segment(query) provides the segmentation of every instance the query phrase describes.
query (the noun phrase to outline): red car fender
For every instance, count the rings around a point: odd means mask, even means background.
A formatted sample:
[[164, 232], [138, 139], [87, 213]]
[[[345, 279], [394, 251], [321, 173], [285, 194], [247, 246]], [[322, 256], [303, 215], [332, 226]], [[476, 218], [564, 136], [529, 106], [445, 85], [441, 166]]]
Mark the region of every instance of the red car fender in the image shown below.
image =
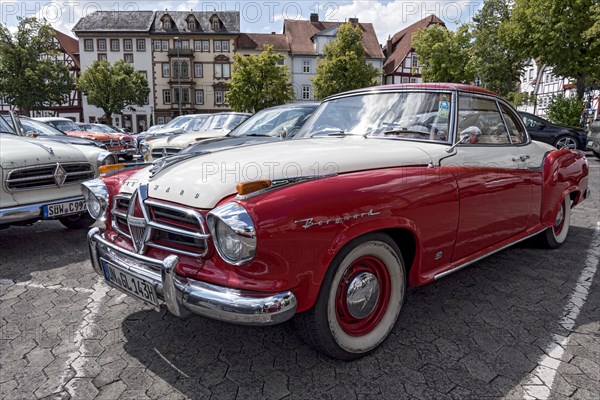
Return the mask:
[[579, 194], [573, 198], [573, 207], [584, 199], [588, 186], [588, 176], [589, 168], [587, 160], [584, 154], [580, 151], [563, 149], [565, 150], [550, 151], [546, 156], [543, 165], [543, 177], [542, 200], [540, 216], [542, 225], [549, 227], [553, 226], [558, 211], [564, 199], [572, 193], [576, 192]]

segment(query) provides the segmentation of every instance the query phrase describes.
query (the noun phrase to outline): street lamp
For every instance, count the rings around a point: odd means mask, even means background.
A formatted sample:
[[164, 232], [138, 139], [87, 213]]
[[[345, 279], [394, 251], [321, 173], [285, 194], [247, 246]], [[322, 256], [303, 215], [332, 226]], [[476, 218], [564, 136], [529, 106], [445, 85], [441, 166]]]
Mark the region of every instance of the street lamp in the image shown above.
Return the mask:
[[179, 36], [174, 38], [176, 44], [175, 45], [177, 53], [177, 69], [176, 69], [178, 73], [178, 94], [179, 102], [178, 100], [179, 110], [179, 115], [182, 115], [182, 104], [181, 77], [181, 72], [180, 51], [181, 44]]

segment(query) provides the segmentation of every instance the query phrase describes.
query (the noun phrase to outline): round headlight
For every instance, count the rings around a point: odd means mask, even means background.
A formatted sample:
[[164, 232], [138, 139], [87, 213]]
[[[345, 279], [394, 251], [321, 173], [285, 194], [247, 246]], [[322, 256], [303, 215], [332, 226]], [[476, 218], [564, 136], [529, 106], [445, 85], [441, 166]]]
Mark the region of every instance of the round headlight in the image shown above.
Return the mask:
[[111, 152], [103, 151], [98, 155], [97, 159], [97, 163], [98, 167], [105, 165], [109, 165], [115, 163], [115, 159]]
[[82, 184], [82, 191], [86, 204], [87, 210], [91, 217], [97, 220], [100, 219], [104, 219], [106, 211], [108, 208], [108, 202], [109, 196], [108, 191], [103, 181], [99, 179], [94, 179], [83, 183]]
[[150, 151], [150, 147], [148, 143], [144, 142], [142, 142], [140, 146], [140, 151], [143, 156], [144, 156], [148, 155]]
[[242, 244], [233, 230], [221, 220], [217, 220], [216, 225], [216, 238], [217, 244], [223, 253], [226, 258], [232, 260], [238, 260], [241, 258]]
[[124, 136], [123, 136], [119, 138], [119, 142], [121, 145], [125, 145], [126, 144], [126, 140]]
[[250, 216], [247, 212], [240, 204], [231, 202], [217, 208], [209, 213], [207, 217], [208, 225], [214, 240], [215, 247], [220, 256], [227, 262], [234, 265], [241, 265], [250, 262], [254, 257], [256, 250], [256, 235], [254, 225]]

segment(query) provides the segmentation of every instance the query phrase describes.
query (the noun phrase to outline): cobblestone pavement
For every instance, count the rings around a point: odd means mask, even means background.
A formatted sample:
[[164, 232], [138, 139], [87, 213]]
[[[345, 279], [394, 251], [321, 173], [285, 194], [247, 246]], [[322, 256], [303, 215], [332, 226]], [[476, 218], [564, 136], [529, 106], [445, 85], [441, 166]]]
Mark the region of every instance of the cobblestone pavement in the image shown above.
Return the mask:
[[571, 231], [563, 248], [553, 251], [538, 249], [529, 243], [519, 244], [433, 284], [410, 290], [400, 319], [388, 340], [373, 354], [355, 362], [339, 362], [319, 355], [300, 340], [291, 323], [267, 328], [240, 327], [199, 317], [179, 320], [163, 311], [158, 313], [108, 287], [92, 273], [84, 233], [65, 230], [59, 223], [48, 222], [0, 231], [0, 398], [13, 399], [183, 399], [279, 399], [283, 398], [328, 399], [411, 398], [434, 399], [465, 398], [561, 398], [596, 399], [600, 398], [600, 278], [596, 272], [600, 250], [600, 162], [590, 157], [592, 198], [573, 210]]

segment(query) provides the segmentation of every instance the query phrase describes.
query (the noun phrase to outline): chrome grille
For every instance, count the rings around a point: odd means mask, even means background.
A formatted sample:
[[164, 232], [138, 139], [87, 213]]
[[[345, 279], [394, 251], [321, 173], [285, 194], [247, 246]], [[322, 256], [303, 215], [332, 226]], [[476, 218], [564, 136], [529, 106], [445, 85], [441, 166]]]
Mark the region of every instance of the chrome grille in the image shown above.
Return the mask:
[[117, 140], [111, 139], [113, 140], [105, 140], [101, 141], [102, 143], [103, 144], [107, 146], [107, 147], [111, 147], [120, 146], [120, 144], [118, 140]]
[[[80, 183], [95, 177], [95, 172], [90, 163], [56, 163], [52, 164], [39, 165], [14, 169], [8, 173], [5, 184], [8, 191], [14, 191], [43, 188], [58, 187]], [[61, 174], [64, 169], [65, 178], [64, 182], [58, 181], [56, 176], [57, 168], [61, 168]]]
[[[160, 201], [148, 199], [144, 203], [149, 218], [148, 225], [151, 229], [149, 240], [145, 242], [145, 247], [152, 247], [175, 253], [199, 257], [205, 256], [208, 248], [208, 235], [202, 215], [195, 210]], [[118, 195], [113, 198], [112, 217], [112, 227], [127, 238], [132, 239], [131, 232], [127, 222], [127, 218], [129, 210], [130, 197], [125, 195]]]
[[155, 159], [160, 158], [165, 156], [164, 154], [163, 156], [163, 151], [166, 151], [166, 156], [173, 155], [178, 153], [183, 149], [179, 148], [176, 148], [168, 147], [166, 148], [154, 148], [152, 151], [152, 158]]

